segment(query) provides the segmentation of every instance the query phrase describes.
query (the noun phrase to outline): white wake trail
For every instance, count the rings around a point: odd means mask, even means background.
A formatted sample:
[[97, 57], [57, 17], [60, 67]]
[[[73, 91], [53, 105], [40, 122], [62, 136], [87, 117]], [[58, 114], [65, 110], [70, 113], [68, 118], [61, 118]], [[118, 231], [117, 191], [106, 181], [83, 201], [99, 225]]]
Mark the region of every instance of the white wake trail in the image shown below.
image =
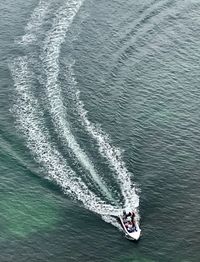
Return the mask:
[[[48, 131], [44, 126], [43, 115], [38, 101], [32, 92], [31, 79], [36, 77], [29, 68], [29, 56], [25, 56], [15, 60], [11, 66], [12, 73], [17, 96], [13, 110], [19, 128], [24, 135], [27, 146], [32, 153], [36, 161], [44, 168], [47, 178], [52, 180], [60, 186], [64, 192], [76, 200], [82, 202], [85, 208], [101, 215], [102, 219], [111, 224], [119, 228], [119, 225], [111, 215], [119, 216], [122, 211], [122, 207], [118, 205], [111, 205], [102, 200], [92, 191], [87, 186], [68, 165], [56, 147], [51, 144]], [[46, 89], [48, 98], [50, 105], [50, 112], [54, 122], [57, 132], [67, 144], [81, 164], [90, 174], [93, 179], [102, 191], [112, 200], [112, 196], [108, 190], [104, 183], [96, 172], [94, 167], [87, 155], [80, 147], [72, 133], [69, 124], [66, 119], [66, 111], [62, 100], [61, 89], [58, 83], [59, 67], [59, 59], [61, 46], [65, 39], [65, 36], [76, 14], [81, 6], [83, 1], [79, 0], [69, 0], [64, 7], [60, 8], [53, 22], [53, 26], [45, 40], [41, 58], [44, 63], [44, 68], [46, 75]], [[125, 200], [125, 207], [135, 207], [139, 205], [139, 199], [135, 200], [134, 193], [130, 199], [130, 194], [135, 192], [134, 185], [130, 186], [131, 182], [128, 177], [128, 183], [124, 181], [129, 174], [122, 160], [120, 150], [110, 145], [109, 139], [105, 133], [89, 121], [87, 117], [87, 112], [84, 108], [83, 102], [81, 102], [79, 93], [76, 87], [76, 83], [72, 69], [70, 82], [74, 82], [74, 87], [77, 106], [82, 123], [86, 129], [98, 143], [101, 154], [110, 162], [110, 166], [116, 171], [120, 172], [121, 178], [117, 172], [118, 182], [122, 181], [121, 190]], [[40, 0], [38, 5], [35, 9], [25, 29], [25, 34], [21, 39], [20, 43], [26, 45], [32, 44], [39, 40], [42, 27], [49, 12], [50, 1], [44, 0]], [[124, 170], [126, 174], [123, 175]]]
[[[13, 111], [16, 117], [18, 126], [24, 135], [28, 147], [33, 154], [37, 162], [43, 166], [47, 174], [47, 177], [57, 183], [63, 190], [66, 194], [83, 203], [84, 207], [103, 216], [112, 214], [114, 215], [119, 213], [118, 209], [106, 203], [96, 196], [85, 184], [81, 179], [77, 177], [75, 172], [66, 164], [66, 161], [58, 151], [50, 143], [49, 135], [42, 121], [42, 114], [37, 100], [33, 95], [31, 91], [31, 83], [32, 75], [28, 67], [28, 57], [22, 57], [15, 60], [11, 67], [11, 71], [13, 76], [15, 89], [16, 89], [16, 102], [13, 108]], [[112, 220], [106, 221], [112, 223]]]
[[95, 126], [87, 117], [88, 112], [85, 110], [84, 105], [80, 98], [80, 93], [77, 88], [77, 84], [74, 73], [72, 63], [67, 68], [67, 80], [71, 89], [72, 89], [73, 95], [75, 101], [77, 112], [80, 117], [82, 124], [91, 136], [96, 140], [99, 147], [99, 151], [102, 156], [108, 161], [110, 166], [116, 174], [116, 177], [119, 183], [125, 203], [125, 208], [137, 208], [139, 205], [139, 197], [136, 192], [136, 186], [132, 183], [131, 179], [131, 175], [127, 169], [123, 160], [120, 149], [111, 145], [109, 139], [108, 135], [105, 134], [100, 127]]
[[79, 0], [78, 1], [70, 0], [65, 4], [67, 5], [61, 7], [57, 14], [55, 19], [53, 23], [52, 29], [48, 33], [48, 35], [44, 42], [43, 53], [41, 57], [43, 63], [46, 76], [46, 92], [49, 102], [51, 115], [53, 119], [55, 127], [58, 133], [62, 138], [67, 145], [73, 152], [76, 157], [80, 162], [85, 169], [89, 172], [93, 179], [100, 189], [110, 200], [114, 201], [113, 197], [100, 177], [97, 173], [92, 163], [84, 151], [80, 147], [72, 133], [69, 124], [66, 119], [65, 107], [62, 100], [61, 89], [58, 82], [59, 68], [59, 58], [61, 46], [65, 40], [65, 36], [74, 18], [82, 4], [83, 1]]
[[21, 44], [27, 45], [32, 43], [36, 41], [37, 39], [38, 32], [43, 23], [45, 18], [47, 14], [49, 9], [50, 1], [46, 0], [40, 0], [38, 5], [34, 10], [28, 23], [26, 27], [25, 28], [25, 34], [24, 34], [19, 42]]

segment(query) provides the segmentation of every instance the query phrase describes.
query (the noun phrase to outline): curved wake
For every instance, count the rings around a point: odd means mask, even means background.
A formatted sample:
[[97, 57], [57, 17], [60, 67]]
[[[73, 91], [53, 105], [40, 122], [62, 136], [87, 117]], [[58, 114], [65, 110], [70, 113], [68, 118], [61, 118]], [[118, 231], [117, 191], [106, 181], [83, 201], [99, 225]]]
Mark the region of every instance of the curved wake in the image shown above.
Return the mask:
[[127, 208], [135, 208], [139, 206], [139, 198], [135, 190], [135, 185], [131, 182], [130, 174], [127, 169], [123, 160], [120, 149], [113, 146], [111, 146], [108, 135], [104, 133], [102, 129], [94, 124], [90, 122], [87, 116], [88, 112], [85, 110], [83, 101], [80, 100], [80, 92], [76, 86], [76, 78], [75, 80], [72, 64], [67, 67], [67, 73], [68, 79], [66, 80], [70, 83], [70, 87], [72, 91], [76, 106], [77, 111], [81, 120], [82, 124], [91, 136], [96, 140], [99, 147], [99, 151], [102, 156], [107, 160], [111, 168], [115, 171], [117, 179], [121, 189], [125, 202], [124, 206]]
[[[96, 188], [107, 198], [106, 202], [96, 195], [94, 190], [89, 189], [87, 185], [66, 162], [66, 160], [59, 151], [59, 149], [52, 144], [49, 132], [45, 125], [42, 108], [33, 91], [33, 84], [34, 80], [39, 78], [33, 72], [32, 68], [31, 53], [21, 57], [15, 59], [11, 66], [12, 73], [17, 96], [13, 111], [16, 117], [17, 126], [24, 135], [27, 145], [36, 160], [44, 169], [46, 177], [56, 182], [63, 190], [63, 191], [74, 199], [82, 202], [84, 207], [101, 215], [105, 221], [117, 226], [116, 221], [109, 215], [120, 215], [122, 208], [137, 208], [139, 205], [139, 197], [136, 193], [136, 188], [131, 179], [131, 175], [127, 169], [123, 160], [120, 149], [111, 145], [108, 136], [99, 128], [88, 119], [87, 112], [84, 108], [84, 104], [80, 99], [79, 91], [78, 91], [72, 65], [68, 66], [68, 82], [74, 98], [77, 112], [83, 126], [88, 133], [96, 142], [99, 148], [99, 152], [106, 160], [111, 168], [115, 173], [114, 177], [119, 185], [124, 201], [123, 205], [116, 204], [120, 199], [113, 199], [112, 192], [95, 169], [94, 165], [86, 153], [81, 148], [71, 130], [69, 122], [67, 120], [67, 113], [63, 101], [61, 89], [58, 78], [60, 71], [60, 66], [59, 61], [62, 44], [64, 43], [66, 34], [83, 2], [82, 0], [70, 0], [57, 11], [50, 30], [46, 34], [45, 40], [38, 46], [42, 46], [40, 55], [37, 59], [42, 65], [45, 75], [43, 80], [45, 92], [48, 100], [48, 109], [54, 125], [56, 132], [63, 142], [72, 152], [87, 173]], [[25, 34], [19, 43], [27, 45], [39, 41], [38, 35], [40, 30], [49, 11], [49, 6], [52, 2], [41, 0], [32, 15], [25, 29]]]
[[69, 27], [72, 22], [74, 17], [78, 11], [83, 1], [69, 1], [64, 8], [62, 6], [59, 11], [54, 21], [52, 28], [48, 34], [47, 38], [45, 40], [43, 51], [44, 52], [41, 57], [42, 59], [46, 75], [46, 92], [49, 100], [50, 106], [50, 111], [53, 118], [55, 127], [57, 131], [69, 147], [86, 170], [89, 171], [93, 179], [99, 187], [102, 192], [111, 200], [114, 201], [111, 194], [104, 183], [101, 178], [96, 172], [93, 165], [85, 153], [80, 147], [76, 140], [71, 131], [68, 123], [66, 120], [65, 110], [62, 99], [61, 92], [58, 82], [59, 68], [59, 64], [58, 62], [60, 53], [60, 49], [63, 42], [64, 42], [66, 33]]
[[87, 209], [100, 214], [109, 214], [117, 211], [113, 206], [109, 205], [102, 201], [91, 191], [87, 187], [76, 175], [74, 171], [70, 167], [66, 165], [66, 162], [56, 148], [51, 145], [48, 133], [48, 131], [44, 129], [41, 119], [41, 111], [39, 107], [37, 99], [33, 95], [31, 91], [31, 79], [32, 75], [29, 71], [28, 66], [28, 57], [22, 57], [17, 59], [16, 59], [11, 68], [17, 94], [17, 100], [14, 108], [14, 112], [16, 116], [18, 126], [23, 133], [27, 141], [27, 145], [34, 155], [36, 160], [45, 168], [49, 178], [55, 181], [62, 188], [64, 192], [68, 194], [75, 199], [82, 202]]

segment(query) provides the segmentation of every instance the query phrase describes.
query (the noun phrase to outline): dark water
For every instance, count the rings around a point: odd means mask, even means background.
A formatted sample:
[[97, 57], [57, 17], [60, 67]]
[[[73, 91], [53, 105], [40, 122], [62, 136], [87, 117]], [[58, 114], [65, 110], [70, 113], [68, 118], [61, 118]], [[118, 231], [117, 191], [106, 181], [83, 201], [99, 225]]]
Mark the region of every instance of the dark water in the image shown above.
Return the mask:
[[[199, 87], [200, 73], [199, 69], [200, 47], [200, 2], [195, 0], [166, 0], [118, 1], [77, 0], [21, 1], [4, 1], [0, 2], [0, 76], [1, 80], [0, 99], [0, 144], [1, 148], [0, 219], [0, 262], [13, 261], [113, 261], [148, 262], [159, 261], [196, 262], [200, 261], [200, 232], [199, 228], [200, 196], [199, 186], [200, 156], [200, 94]], [[128, 242], [117, 228], [111, 224], [115, 222], [110, 216], [100, 216], [104, 212], [111, 213], [130, 205], [134, 208], [138, 203], [138, 196], [140, 200], [139, 208], [141, 219], [142, 237], [138, 243]]]

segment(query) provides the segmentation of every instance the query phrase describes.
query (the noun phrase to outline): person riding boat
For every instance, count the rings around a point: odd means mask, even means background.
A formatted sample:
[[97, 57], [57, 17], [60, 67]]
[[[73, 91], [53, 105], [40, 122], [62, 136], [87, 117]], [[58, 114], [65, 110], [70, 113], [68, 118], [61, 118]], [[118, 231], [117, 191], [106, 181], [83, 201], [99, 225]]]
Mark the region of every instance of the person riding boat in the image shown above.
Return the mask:
[[131, 218], [131, 221], [133, 221], [135, 217], [135, 213], [133, 212], [126, 213], [125, 209], [124, 211], [123, 209], [123, 220], [128, 220], [126, 219]]
[[137, 231], [135, 225], [130, 222], [127, 222], [129, 223], [125, 223], [127, 224], [125, 225], [127, 229], [128, 232], [131, 233], [135, 231]]
[[130, 232], [137, 231], [136, 229], [135, 222], [135, 213], [133, 212], [129, 212], [128, 215], [124, 209], [123, 214], [123, 222], [129, 233]]

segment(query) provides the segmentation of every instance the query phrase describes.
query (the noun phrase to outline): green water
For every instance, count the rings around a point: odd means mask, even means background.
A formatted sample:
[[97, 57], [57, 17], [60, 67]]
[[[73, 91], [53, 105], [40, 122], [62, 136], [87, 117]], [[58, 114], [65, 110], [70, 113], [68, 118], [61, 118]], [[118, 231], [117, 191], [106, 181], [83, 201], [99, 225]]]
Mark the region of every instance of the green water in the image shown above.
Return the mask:
[[[115, 0], [107, 1], [87, 0], [83, 2], [74, 0], [24, 1], [4, 1], [0, 4], [0, 113], [0, 170], [1, 174], [0, 193], [0, 262], [46, 261], [61, 262], [67, 261], [172, 262], [200, 262], [200, 236], [199, 227], [200, 197], [199, 185], [200, 157], [200, 114], [199, 67], [200, 47], [199, 20], [200, 2], [195, 0], [161, 0], [123, 1]], [[94, 122], [98, 138], [101, 134], [99, 126], [108, 137], [110, 146], [119, 148], [123, 158], [116, 163], [126, 167], [135, 186], [137, 195], [133, 195], [132, 202], [139, 194], [142, 236], [139, 242], [135, 243], [126, 240], [122, 232], [110, 223], [106, 223], [96, 211], [89, 191], [114, 208], [120, 208], [126, 203], [123, 194], [124, 184], [118, 182], [116, 172], [111, 164], [115, 156], [109, 153], [108, 146], [102, 153], [99, 148], [98, 140], [89, 132]], [[71, 195], [65, 191], [73, 188], [75, 181], [82, 182], [88, 187], [88, 191], [75, 190]], [[78, 107], [80, 100], [88, 112], [86, 116], [89, 124], [83, 122]], [[98, 185], [102, 180], [114, 201], [110, 200]], [[80, 90], [80, 97], [74, 97], [77, 90]], [[73, 6], [75, 10], [72, 17], [70, 11]], [[69, 17], [73, 18], [68, 26]], [[74, 6], [78, 2], [82, 6]]]

